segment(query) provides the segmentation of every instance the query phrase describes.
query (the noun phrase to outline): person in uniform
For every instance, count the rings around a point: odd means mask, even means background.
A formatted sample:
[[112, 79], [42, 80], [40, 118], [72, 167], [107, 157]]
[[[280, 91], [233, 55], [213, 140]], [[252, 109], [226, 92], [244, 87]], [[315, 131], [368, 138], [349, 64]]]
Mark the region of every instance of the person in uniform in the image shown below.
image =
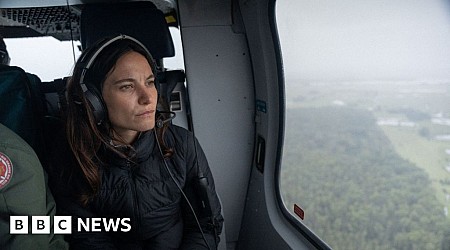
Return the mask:
[[22, 138], [5, 126], [0, 123], [0, 228], [0, 249], [12, 250], [43, 249], [67, 249], [68, 247], [62, 236], [53, 234], [53, 223], [50, 223], [50, 234], [32, 234], [30, 227], [27, 234], [10, 234], [11, 225], [10, 216], [28, 216], [28, 223], [31, 227], [31, 216], [50, 216], [51, 222], [56, 211], [54, 199], [47, 185], [47, 180], [46, 175], [37, 156], [34, 151]]

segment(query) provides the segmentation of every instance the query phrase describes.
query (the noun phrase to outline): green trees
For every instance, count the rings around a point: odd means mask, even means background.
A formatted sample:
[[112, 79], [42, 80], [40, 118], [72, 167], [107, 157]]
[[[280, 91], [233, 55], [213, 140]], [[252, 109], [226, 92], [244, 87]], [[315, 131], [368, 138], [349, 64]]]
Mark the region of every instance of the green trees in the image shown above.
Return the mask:
[[288, 109], [286, 133], [281, 180], [283, 200], [290, 208], [293, 203], [300, 205], [305, 211], [305, 220], [302, 222], [323, 239], [335, 249], [444, 249], [444, 242], [450, 242], [449, 237], [450, 220], [444, 216], [443, 207], [436, 199], [429, 179], [426, 173], [411, 163], [399, 157], [388, 139], [376, 124], [374, 117], [367, 111], [341, 107], [329, 107], [327, 108], [310, 108]]

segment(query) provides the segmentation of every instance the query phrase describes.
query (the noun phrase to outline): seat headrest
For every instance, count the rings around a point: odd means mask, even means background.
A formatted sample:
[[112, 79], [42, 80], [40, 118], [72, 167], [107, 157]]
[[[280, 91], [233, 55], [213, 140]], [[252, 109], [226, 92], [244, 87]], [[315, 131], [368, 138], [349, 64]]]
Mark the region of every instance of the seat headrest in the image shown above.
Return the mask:
[[105, 37], [123, 34], [131, 36], [137, 39], [146, 46], [155, 59], [161, 59], [167, 57], [173, 57], [175, 54], [174, 46], [170, 32], [163, 13], [150, 2], [126, 2], [128, 3], [98, 4], [88, 5], [83, 8], [81, 15], [80, 33], [82, 48], [85, 49], [97, 41]]

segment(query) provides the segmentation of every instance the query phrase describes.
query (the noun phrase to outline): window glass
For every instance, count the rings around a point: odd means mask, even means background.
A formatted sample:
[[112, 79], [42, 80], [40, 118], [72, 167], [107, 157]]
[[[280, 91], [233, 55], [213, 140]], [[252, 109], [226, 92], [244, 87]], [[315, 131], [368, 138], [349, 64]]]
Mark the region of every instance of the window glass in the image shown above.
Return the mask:
[[281, 194], [287, 210], [294, 212], [294, 204], [304, 211], [304, 218], [293, 215], [334, 249], [443, 249], [450, 246], [450, 9], [448, 1], [432, 0], [379, 0], [375, 1], [277, 0], [277, 21], [285, 70], [286, 106], [285, 142], [280, 176]]
[[27, 72], [35, 74], [43, 81], [51, 81], [58, 78], [62, 78], [70, 75], [72, 72], [75, 60], [79, 57], [80, 53], [78, 47], [81, 43], [77, 42], [73, 42], [74, 49], [72, 49], [72, 41], [60, 41], [52, 37], [35, 37], [31, 38], [24, 38], [4, 39], [11, 59], [10, 65], [21, 67]]
[[[8, 53], [11, 58], [10, 66], [19, 66], [28, 72], [39, 76], [42, 81], [50, 81], [72, 75], [74, 63], [82, 53], [79, 48], [81, 44], [79, 41], [65, 41], [60, 41], [52, 37], [34, 37], [32, 38], [14, 38], [4, 39], [7, 46]], [[170, 58], [164, 59], [165, 67], [171, 69], [184, 69], [183, 57], [180, 33], [179, 29], [173, 28], [169, 28], [174, 42], [176, 55]]]
[[173, 57], [164, 59], [164, 64], [165, 68], [170, 69], [184, 69], [184, 59], [182, 47], [181, 34], [179, 29], [174, 27], [169, 27], [169, 28], [172, 38], [174, 44], [175, 52], [175, 56]]

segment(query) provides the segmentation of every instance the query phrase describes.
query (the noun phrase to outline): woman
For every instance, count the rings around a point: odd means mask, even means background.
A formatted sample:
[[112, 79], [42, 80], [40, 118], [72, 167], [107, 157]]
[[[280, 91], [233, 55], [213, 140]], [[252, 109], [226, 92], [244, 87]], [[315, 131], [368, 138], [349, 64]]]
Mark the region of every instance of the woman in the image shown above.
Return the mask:
[[[192, 134], [184, 129], [173, 125], [165, 124], [159, 128], [155, 127], [157, 116], [157, 91], [155, 83], [157, 70], [150, 54], [138, 41], [130, 37], [121, 35], [113, 38], [105, 39], [83, 52], [75, 67], [73, 75], [67, 86], [67, 97], [68, 101], [66, 127], [67, 145], [59, 147], [53, 158], [51, 184], [57, 204], [59, 214], [72, 216], [72, 233], [67, 239], [72, 249], [215, 249], [219, 239], [223, 221], [220, 204], [215, 190], [213, 178], [203, 151]], [[80, 219], [85, 223], [90, 218], [122, 219], [116, 233], [107, 230], [101, 221], [100, 232], [87, 232], [80, 224]], [[205, 209], [199, 205], [206, 199], [211, 209]], [[193, 206], [199, 221], [195, 218], [190, 204]], [[207, 185], [199, 185], [203, 180], [207, 180]], [[203, 193], [207, 196], [199, 197], [198, 193]]]

